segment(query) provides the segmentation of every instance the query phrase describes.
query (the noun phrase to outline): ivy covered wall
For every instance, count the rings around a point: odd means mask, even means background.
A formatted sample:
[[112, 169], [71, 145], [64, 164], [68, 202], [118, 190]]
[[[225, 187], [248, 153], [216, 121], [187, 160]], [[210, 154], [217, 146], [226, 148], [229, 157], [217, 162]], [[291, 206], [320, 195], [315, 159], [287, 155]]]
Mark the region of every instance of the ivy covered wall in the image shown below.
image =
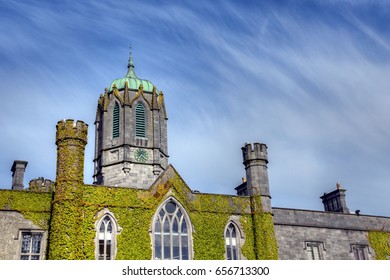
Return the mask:
[[370, 243], [370, 246], [374, 249], [377, 261], [378, 260], [385, 260], [390, 259], [390, 233], [384, 231], [374, 230], [368, 232], [368, 239]]
[[[143, 190], [98, 186], [84, 186], [84, 209], [83, 232], [85, 259], [95, 259], [95, 252], [96, 222], [100, 217], [96, 214], [106, 208], [113, 214], [122, 230], [117, 237], [117, 252], [116, 259], [152, 259], [151, 227], [154, 214], [161, 203], [169, 197], [174, 197], [185, 209], [188, 214], [192, 224], [192, 230], [194, 259], [225, 259], [224, 231], [231, 215], [239, 216], [246, 238], [241, 250], [246, 259], [257, 259], [254, 247], [254, 236], [251, 210], [249, 198], [233, 196], [209, 194], [192, 193], [180, 176], [172, 168], [165, 173], [169, 179], [163, 178], [159, 181], [149, 190]], [[277, 258], [277, 248], [271, 253], [261, 251], [261, 257], [265, 259]], [[270, 225], [263, 227], [270, 231]], [[272, 216], [268, 214], [271, 219], [272, 223]]]
[[51, 204], [53, 196], [51, 192], [47, 193], [28, 191], [2, 190], [0, 190], [0, 210], [11, 210], [20, 212], [23, 216], [25, 218], [32, 221], [36, 225], [43, 229], [47, 230], [49, 227], [49, 223], [51, 215]]

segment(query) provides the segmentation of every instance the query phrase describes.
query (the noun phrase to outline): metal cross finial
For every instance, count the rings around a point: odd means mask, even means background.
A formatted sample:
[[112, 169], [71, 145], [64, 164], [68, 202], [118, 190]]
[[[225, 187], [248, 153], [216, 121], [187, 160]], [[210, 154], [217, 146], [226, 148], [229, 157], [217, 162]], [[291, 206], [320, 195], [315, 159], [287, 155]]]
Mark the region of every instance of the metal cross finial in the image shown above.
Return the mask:
[[128, 64], [128, 68], [133, 67], [134, 69], [134, 64], [132, 56], [132, 48], [131, 43], [129, 47], [130, 49], [130, 54]]

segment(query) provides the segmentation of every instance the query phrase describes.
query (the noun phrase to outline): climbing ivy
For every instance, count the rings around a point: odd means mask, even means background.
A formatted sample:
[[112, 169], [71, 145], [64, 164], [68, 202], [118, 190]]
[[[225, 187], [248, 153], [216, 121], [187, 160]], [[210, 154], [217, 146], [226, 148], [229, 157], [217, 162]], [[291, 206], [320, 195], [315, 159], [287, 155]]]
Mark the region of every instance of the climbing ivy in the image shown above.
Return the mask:
[[376, 259], [379, 260], [385, 260], [390, 258], [390, 234], [389, 232], [379, 231], [369, 231], [368, 234], [368, 238], [370, 245], [374, 250], [376, 255]]
[[[117, 235], [116, 246], [117, 250], [116, 259], [120, 260], [125, 259], [143, 260], [152, 258], [152, 250], [151, 227], [154, 215], [161, 203], [169, 197], [174, 197], [184, 208], [188, 214], [193, 227], [192, 231], [194, 259], [205, 259], [209, 260], [225, 258], [224, 230], [231, 216], [238, 216], [246, 239], [242, 247], [242, 254], [248, 259], [255, 259], [259, 257], [266, 259], [277, 258], [276, 245], [269, 246], [266, 242], [274, 242], [272, 215], [258, 211], [252, 214], [250, 198], [246, 197], [198, 193], [193, 193], [177, 173], [165, 182], [159, 182], [149, 190], [144, 190], [103, 186], [85, 185], [75, 180], [64, 180], [57, 182], [55, 199], [51, 193], [20, 191], [0, 191], [0, 209], [10, 209], [19, 211], [26, 217], [44, 229], [48, 229], [51, 215], [52, 215], [48, 259], [95, 259], [96, 225], [100, 218], [98, 214], [105, 208], [114, 215], [121, 230]], [[260, 240], [258, 248], [255, 245], [255, 238]], [[255, 223], [258, 229], [253, 229]], [[54, 208], [50, 209], [53, 202]]]
[[23, 216], [25, 218], [32, 221], [35, 225], [40, 227], [44, 229], [48, 229], [51, 213], [51, 204], [53, 193], [45, 193], [24, 191], [4, 190], [0, 190], [0, 210], [14, 210], [20, 212]]

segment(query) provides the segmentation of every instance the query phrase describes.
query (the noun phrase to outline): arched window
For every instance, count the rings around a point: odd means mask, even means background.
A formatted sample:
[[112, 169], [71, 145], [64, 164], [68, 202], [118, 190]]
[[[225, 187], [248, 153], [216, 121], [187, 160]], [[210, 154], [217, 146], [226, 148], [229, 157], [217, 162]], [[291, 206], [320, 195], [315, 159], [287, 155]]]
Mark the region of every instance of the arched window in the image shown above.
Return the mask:
[[109, 215], [104, 215], [99, 224], [97, 236], [97, 260], [110, 260], [114, 259], [115, 248], [116, 244], [116, 227], [112, 219]]
[[239, 232], [236, 226], [233, 222], [230, 222], [225, 231], [225, 238], [226, 256], [227, 260], [238, 260], [240, 255], [239, 252]]
[[113, 112], [113, 138], [119, 137], [120, 119], [120, 112], [119, 105], [116, 101], [115, 104]]
[[153, 259], [160, 259], [165, 260], [169, 259], [186, 260], [192, 259], [191, 238], [191, 228], [189, 219], [184, 209], [173, 199], [169, 199], [158, 209], [154, 219], [153, 236]]
[[146, 111], [145, 107], [142, 103], [138, 103], [135, 108], [136, 118], [136, 128], [135, 126], [136, 133], [136, 137], [141, 137], [145, 138], [146, 136]]

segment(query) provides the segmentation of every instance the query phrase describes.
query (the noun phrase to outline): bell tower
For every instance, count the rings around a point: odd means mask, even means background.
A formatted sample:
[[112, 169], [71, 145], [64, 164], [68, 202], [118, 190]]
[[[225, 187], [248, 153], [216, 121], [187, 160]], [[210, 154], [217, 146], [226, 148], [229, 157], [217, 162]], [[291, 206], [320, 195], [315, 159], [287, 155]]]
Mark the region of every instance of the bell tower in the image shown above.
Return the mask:
[[94, 171], [94, 184], [103, 185], [145, 189], [149, 188], [162, 171], [166, 169], [168, 162], [167, 137], [167, 117], [163, 92], [158, 90], [150, 81], [138, 78], [134, 70], [133, 58], [130, 51], [127, 74], [122, 78], [115, 79], [109, 87], [105, 89], [105, 93], [100, 95], [98, 102], [95, 125], [95, 148]]

